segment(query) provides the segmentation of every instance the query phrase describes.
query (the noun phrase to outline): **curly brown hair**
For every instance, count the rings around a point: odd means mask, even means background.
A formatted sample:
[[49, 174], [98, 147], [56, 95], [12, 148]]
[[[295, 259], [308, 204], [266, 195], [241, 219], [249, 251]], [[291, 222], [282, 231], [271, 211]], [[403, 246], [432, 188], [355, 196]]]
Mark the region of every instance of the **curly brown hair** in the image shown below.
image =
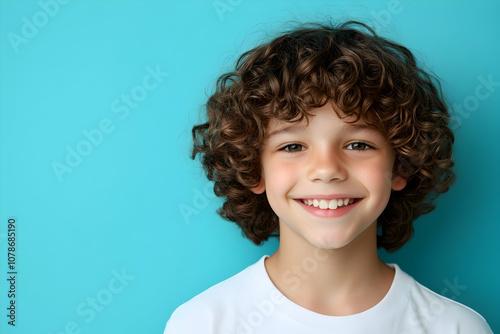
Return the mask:
[[352, 116], [378, 128], [395, 150], [396, 156], [394, 172], [406, 178], [407, 184], [403, 191], [393, 192], [386, 208], [377, 221], [380, 229], [376, 244], [391, 252], [400, 249], [413, 235], [413, 221], [419, 216], [430, 212], [435, 208], [433, 201], [440, 194], [446, 192], [454, 181], [452, 154], [453, 134], [448, 126], [449, 115], [440, 84], [436, 77], [418, 66], [414, 56], [408, 49], [376, 34], [373, 29], [361, 22], [350, 21], [337, 25], [329, 23], [306, 23], [242, 54], [237, 61], [234, 70], [218, 78], [215, 92], [205, 104], [208, 121], [192, 127], [193, 142], [192, 159], [200, 154], [203, 167], [209, 180], [214, 181], [214, 191], [217, 196], [226, 198], [218, 213], [224, 218], [238, 224], [249, 239], [257, 244], [279, 234], [278, 218], [269, 205], [265, 194], [255, 194], [250, 190], [257, 186], [261, 178], [260, 150], [268, 123], [272, 118], [294, 122], [310, 117], [309, 111], [333, 101], [345, 116]]

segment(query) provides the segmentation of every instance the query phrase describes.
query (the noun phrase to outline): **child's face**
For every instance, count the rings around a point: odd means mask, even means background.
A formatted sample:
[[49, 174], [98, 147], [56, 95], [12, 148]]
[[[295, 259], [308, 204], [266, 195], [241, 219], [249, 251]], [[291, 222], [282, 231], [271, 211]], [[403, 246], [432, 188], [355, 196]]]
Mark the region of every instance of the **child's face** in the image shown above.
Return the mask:
[[324, 107], [313, 110], [308, 125], [305, 120], [299, 123], [272, 120], [266, 130], [266, 140], [262, 148], [262, 165], [263, 173], [260, 185], [251, 190], [257, 193], [266, 192], [269, 203], [280, 220], [280, 230], [289, 229], [317, 247], [328, 249], [340, 248], [348, 244], [369, 226], [373, 224], [385, 208], [389, 200], [391, 189], [402, 190], [407, 182], [401, 177], [392, 174], [395, 154], [391, 146], [377, 130], [369, 127], [361, 120], [353, 124], [348, 123], [338, 117], [331, 105], [327, 103]]

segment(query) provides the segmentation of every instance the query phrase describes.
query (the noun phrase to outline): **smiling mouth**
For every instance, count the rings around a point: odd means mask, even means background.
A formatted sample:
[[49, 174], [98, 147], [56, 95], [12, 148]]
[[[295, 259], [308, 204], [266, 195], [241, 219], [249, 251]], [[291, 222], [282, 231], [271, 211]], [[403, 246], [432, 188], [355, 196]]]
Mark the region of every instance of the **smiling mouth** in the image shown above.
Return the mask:
[[330, 200], [320, 199], [301, 199], [300, 201], [304, 204], [310, 206], [311, 206], [324, 210], [335, 210], [338, 208], [348, 206], [353, 204], [360, 200], [359, 198], [347, 198], [343, 199], [334, 199]]

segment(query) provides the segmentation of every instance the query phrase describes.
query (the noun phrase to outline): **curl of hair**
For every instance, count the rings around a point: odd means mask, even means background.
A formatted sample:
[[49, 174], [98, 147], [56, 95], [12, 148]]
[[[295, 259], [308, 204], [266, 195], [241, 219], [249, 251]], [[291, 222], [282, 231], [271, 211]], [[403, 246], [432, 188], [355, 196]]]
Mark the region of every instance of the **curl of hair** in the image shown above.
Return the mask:
[[205, 107], [208, 121], [193, 127], [193, 160], [199, 153], [202, 165], [209, 180], [214, 181], [214, 191], [217, 196], [226, 198], [218, 212], [222, 217], [239, 225], [250, 240], [257, 244], [279, 234], [278, 218], [269, 205], [265, 194], [255, 195], [250, 189], [258, 185], [261, 177], [260, 149], [265, 137], [265, 129], [272, 118], [294, 122], [310, 117], [309, 111], [332, 101], [342, 113], [341, 117], [354, 116], [379, 129], [397, 153], [393, 172], [406, 178], [408, 183], [403, 190], [392, 193], [388, 205], [377, 221], [381, 232], [377, 237], [377, 245], [389, 251], [397, 250], [409, 240], [413, 233], [413, 220], [434, 210], [433, 200], [440, 194], [446, 192], [454, 181], [452, 154], [453, 134], [448, 126], [449, 116], [438, 79], [418, 66], [412, 53], [406, 48], [378, 35], [368, 26], [360, 22], [351, 21], [341, 24], [305, 24], [243, 54], [236, 63], [234, 71], [221, 75], [217, 81], [215, 93], [209, 97]]

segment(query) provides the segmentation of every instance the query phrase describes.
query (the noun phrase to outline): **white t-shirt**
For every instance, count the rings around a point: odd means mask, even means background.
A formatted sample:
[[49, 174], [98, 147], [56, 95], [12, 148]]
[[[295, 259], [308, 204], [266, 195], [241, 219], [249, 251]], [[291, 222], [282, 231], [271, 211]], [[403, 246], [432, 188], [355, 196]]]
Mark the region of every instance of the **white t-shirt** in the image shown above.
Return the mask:
[[373, 333], [388, 334], [392, 333], [403, 334], [425, 333], [430, 334], [492, 334], [490, 327], [480, 315], [468, 307], [433, 292], [418, 283], [395, 264], [387, 264], [395, 269], [395, 277], [387, 294], [377, 305], [363, 312], [347, 316], [329, 316], [316, 313], [300, 306], [289, 300], [274, 286], [267, 273], [264, 263], [267, 254], [257, 262], [234, 276], [208, 289], [182, 305], [175, 310], [167, 324], [164, 334], [258, 334], [262, 333], [277, 334], [362, 334]]

